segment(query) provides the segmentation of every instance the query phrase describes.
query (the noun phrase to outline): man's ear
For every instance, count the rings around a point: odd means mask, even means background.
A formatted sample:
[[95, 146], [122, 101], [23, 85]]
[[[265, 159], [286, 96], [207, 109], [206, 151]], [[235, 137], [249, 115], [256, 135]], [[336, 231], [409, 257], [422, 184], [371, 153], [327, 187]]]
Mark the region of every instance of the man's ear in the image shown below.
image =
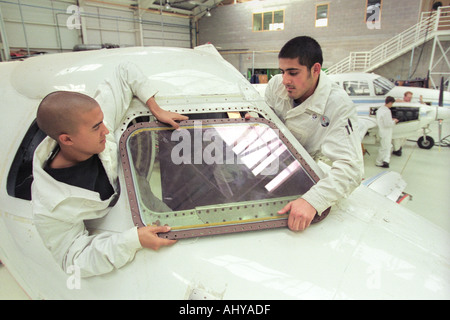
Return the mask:
[[59, 139], [59, 143], [63, 144], [64, 145], [73, 145], [73, 142], [69, 134], [60, 134], [58, 138]]
[[312, 68], [313, 72], [313, 74], [318, 75], [320, 74], [321, 68], [321, 64], [317, 62], [317, 63], [314, 64]]

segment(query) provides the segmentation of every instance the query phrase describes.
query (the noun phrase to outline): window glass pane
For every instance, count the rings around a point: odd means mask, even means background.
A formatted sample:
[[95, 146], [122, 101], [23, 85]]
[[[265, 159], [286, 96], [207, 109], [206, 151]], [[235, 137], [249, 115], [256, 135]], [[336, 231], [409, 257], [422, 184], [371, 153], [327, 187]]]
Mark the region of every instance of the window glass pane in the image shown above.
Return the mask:
[[282, 10], [278, 10], [280, 11], [275, 11], [274, 14], [274, 23], [283, 23], [284, 21], [284, 11]]
[[272, 27], [271, 25], [271, 30], [284, 30], [284, 10], [274, 11], [274, 19]]
[[366, 21], [378, 21], [380, 17], [381, 11], [381, 6], [382, 0], [367, 0], [366, 17]]
[[272, 25], [273, 21], [273, 13], [272, 11], [270, 12], [265, 12], [264, 14], [263, 23], [264, 25], [263, 30], [270, 30], [270, 26]]
[[253, 14], [253, 31], [261, 31], [262, 29], [262, 13], [257, 13]]
[[[286, 219], [286, 216], [278, 216], [277, 211], [290, 201], [302, 195], [316, 183], [302, 166], [298, 155], [294, 155], [279, 136], [277, 131], [265, 123], [255, 122], [223, 122], [215, 124], [192, 121], [193, 125], [182, 126], [181, 130], [174, 131], [166, 127], [140, 127], [129, 135], [126, 142], [126, 148], [129, 161], [132, 181], [141, 220], [146, 225], [170, 225], [174, 231], [195, 228], [205, 228], [223, 225], [238, 225], [259, 221]], [[128, 194], [130, 190], [127, 182]]]
[[344, 81], [343, 84], [344, 89], [345, 89], [349, 96], [353, 96], [358, 95], [356, 96], [365, 95], [370, 95], [370, 93], [369, 86], [367, 81]]
[[376, 78], [373, 82], [375, 93], [377, 95], [385, 95], [395, 86], [392, 82], [387, 79], [383, 77]]
[[324, 5], [320, 5], [316, 6], [316, 19], [315, 26], [318, 27], [327, 26], [328, 24], [328, 4]]
[[284, 10], [279, 10], [277, 11], [272, 11], [261, 13], [253, 13], [253, 31], [269, 31], [284, 30]]

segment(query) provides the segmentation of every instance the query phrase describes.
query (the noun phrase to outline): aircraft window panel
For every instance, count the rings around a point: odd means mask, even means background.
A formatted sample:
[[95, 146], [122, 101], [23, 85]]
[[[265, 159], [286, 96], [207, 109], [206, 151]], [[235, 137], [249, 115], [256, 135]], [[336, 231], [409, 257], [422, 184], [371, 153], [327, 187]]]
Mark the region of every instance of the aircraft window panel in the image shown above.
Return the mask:
[[370, 94], [369, 85], [367, 81], [343, 81], [343, 86], [345, 91], [346, 91], [349, 96], [358, 96], [365, 95], [369, 96]]
[[373, 81], [375, 92], [376, 95], [385, 95], [395, 86], [392, 82], [387, 79], [383, 77], [379, 77]]
[[302, 167], [300, 165], [297, 161], [293, 161], [289, 166], [276, 175], [276, 177], [266, 184], [265, 187], [269, 192], [271, 192], [278, 188], [280, 186], [289, 178]]
[[283, 152], [287, 150], [287, 148], [283, 145], [282, 145], [278, 148], [261, 162], [261, 163], [252, 170], [252, 172], [255, 176], [259, 174], [264, 170], [272, 163], [283, 154]]
[[287, 225], [287, 215], [278, 216], [277, 211], [290, 201], [298, 198], [311, 188], [319, 179], [307, 163], [270, 121], [263, 119], [246, 120], [242, 119], [216, 119], [214, 120], [190, 120], [181, 122], [181, 129], [176, 131], [164, 125], [155, 122], [135, 124], [126, 130], [120, 141], [121, 156], [133, 220], [137, 226], [152, 225], [169, 225], [173, 229], [164, 237], [171, 238], [182, 238], [285, 226]]

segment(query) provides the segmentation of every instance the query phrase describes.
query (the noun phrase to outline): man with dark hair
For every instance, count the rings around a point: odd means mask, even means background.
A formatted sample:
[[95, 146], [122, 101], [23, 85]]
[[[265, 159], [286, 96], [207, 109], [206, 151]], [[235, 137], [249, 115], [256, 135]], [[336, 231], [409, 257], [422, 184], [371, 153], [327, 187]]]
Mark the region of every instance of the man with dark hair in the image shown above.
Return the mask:
[[311, 69], [315, 63], [323, 64], [323, 57], [321, 48], [319, 44], [315, 39], [304, 36], [300, 36], [292, 39], [285, 44], [279, 53], [278, 58], [298, 59], [299, 64], [306, 66], [309, 69]]
[[378, 108], [376, 115], [378, 128], [378, 134], [380, 137], [380, 146], [377, 158], [375, 162], [376, 166], [385, 168], [389, 168], [389, 164], [391, 155], [392, 141], [392, 131], [395, 124], [398, 123], [398, 119], [392, 118], [392, 114], [390, 109], [395, 101], [396, 100], [392, 96], [388, 96], [385, 100], [385, 105]]
[[139, 228], [135, 227], [120, 233], [103, 233], [91, 235], [86, 228], [85, 221], [104, 217], [116, 202], [119, 196], [118, 173], [118, 148], [114, 134], [127, 110], [133, 97], [137, 96], [158, 120], [169, 124], [176, 128], [180, 127], [174, 120], [187, 120], [185, 116], [163, 110], [156, 102], [154, 96], [156, 92], [148, 80], [133, 63], [122, 63], [111, 76], [100, 85], [93, 98], [80, 93], [64, 91], [52, 92], [42, 100], [37, 111], [37, 125], [49, 136], [37, 147], [33, 161], [33, 171], [32, 200], [35, 225], [44, 243], [64, 271], [74, 267], [79, 268], [81, 277], [103, 274], [123, 266], [133, 259], [136, 252], [143, 247], [156, 250], [163, 246], [172, 245], [175, 241], [159, 238], [157, 233], [170, 231], [170, 227], [162, 226], [158, 227], [150, 226]]
[[276, 75], [270, 80], [266, 89], [266, 101], [297, 139], [314, 159], [326, 157], [332, 163], [330, 172], [299, 199], [291, 202], [278, 212], [280, 214], [289, 213], [288, 225], [291, 230], [303, 230], [308, 227], [315, 215], [320, 214], [340, 199], [350, 194], [361, 182], [363, 171], [363, 164], [361, 146], [358, 134], [356, 109], [346, 93], [337, 85], [331, 82], [325, 73], [321, 69], [323, 61], [321, 46], [315, 40], [306, 36], [301, 36], [288, 41], [281, 50], [278, 57], [281, 75]]

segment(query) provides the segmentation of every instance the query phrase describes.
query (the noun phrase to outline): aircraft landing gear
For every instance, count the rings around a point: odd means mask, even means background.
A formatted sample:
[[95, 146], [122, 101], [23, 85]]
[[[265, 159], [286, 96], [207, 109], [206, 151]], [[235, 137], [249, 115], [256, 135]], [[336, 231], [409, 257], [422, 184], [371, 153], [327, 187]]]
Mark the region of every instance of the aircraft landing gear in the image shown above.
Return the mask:
[[424, 135], [425, 136], [420, 137], [417, 141], [418, 146], [423, 149], [431, 149], [434, 145], [434, 140], [432, 137]]

